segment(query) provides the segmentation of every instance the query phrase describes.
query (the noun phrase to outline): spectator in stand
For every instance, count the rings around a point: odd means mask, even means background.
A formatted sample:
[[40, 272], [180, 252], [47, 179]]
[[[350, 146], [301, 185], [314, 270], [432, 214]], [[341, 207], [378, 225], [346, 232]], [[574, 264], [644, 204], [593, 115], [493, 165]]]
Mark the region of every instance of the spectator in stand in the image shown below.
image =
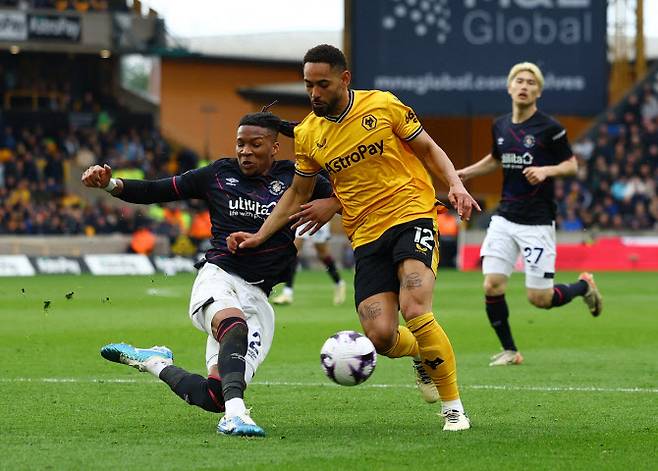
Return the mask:
[[560, 228], [565, 231], [581, 231], [583, 228], [583, 224], [581, 220], [577, 215], [575, 210], [572, 208], [567, 209], [565, 218], [561, 221]]
[[644, 202], [640, 201], [637, 201], [634, 206], [634, 210], [632, 218], [630, 218], [630, 225], [633, 230], [650, 230], [654, 226], [655, 222], [651, 217], [652, 216], [648, 213]]
[[651, 201], [648, 206], [648, 212], [650, 217], [653, 224], [654, 229], [658, 229], [658, 198], [654, 197]]
[[197, 248], [198, 252], [203, 252], [209, 248], [207, 245], [212, 236], [210, 214], [207, 208], [196, 207], [194, 210], [188, 235]]
[[612, 215], [611, 229], [618, 232], [623, 231], [628, 229], [628, 227], [625, 222], [624, 219], [621, 214], [618, 213], [613, 216]]
[[150, 255], [153, 251], [155, 247], [157, 239], [155, 234], [150, 229], [147, 225], [142, 225], [133, 233], [128, 250], [131, 253], [146, 255]]
[[641, 116], [644, 121], [650, 121], [657, 117], [658, 117], [658, 99], [650, 87], [644, 87], [644, 96], [643, 101], [641, 107]]
[[623, 175], [616, 179], [613, 183], [611, 187], [611, 193], [614, 199], [620, 202], [625, 200], [627, 196], [628, 192], [628, 185], [627, 178]]

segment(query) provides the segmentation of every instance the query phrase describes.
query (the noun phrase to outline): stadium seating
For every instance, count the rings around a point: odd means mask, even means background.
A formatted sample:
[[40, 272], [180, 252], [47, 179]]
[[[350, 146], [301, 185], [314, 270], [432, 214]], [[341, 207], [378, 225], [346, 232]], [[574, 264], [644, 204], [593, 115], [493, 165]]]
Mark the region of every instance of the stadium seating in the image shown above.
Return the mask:
[[574, 144], [574, 150], [579, 160], [579, 173], [575, 179], [557, 181], [556, 196], [559, 210], [558, 227], [566, 231], [578, 231], [584, 229], [626, 231], [649, 231], [658, 227], [658, 198], [656, 191], [658, 184], [658, 68], [654, 67], [651, 73], [640, 83], [618, 104], [606, 112], [584, 138]]

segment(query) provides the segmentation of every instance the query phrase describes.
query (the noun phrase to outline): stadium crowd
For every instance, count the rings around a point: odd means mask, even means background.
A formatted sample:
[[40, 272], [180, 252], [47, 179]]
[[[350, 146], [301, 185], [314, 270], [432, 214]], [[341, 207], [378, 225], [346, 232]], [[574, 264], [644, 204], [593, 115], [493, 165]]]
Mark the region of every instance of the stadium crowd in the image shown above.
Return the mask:
[[584, 229], [625, 231], [632, 230], [652, 230], [658, 226], [658, 197], [656, 191], [658, 184], [658, 78], [652, 78], [630, 93], [622, 103], [607, 113], [604, 120], [585, 138], [574, 144], [574, 150], [579, 160], [579, 171], [576, 178], [568, 180], [558, 180], [555, 187], [559, 213], [557, 222], [560, 229], [567, 231], [579, 231]]
[[207, 238], [207, 225], [202, 221], [205, 208], [173, 204], [143, 210], [109, 204], [104, 200], [90, 201], [71, 190], [66, 183], [71, 166], [84, 167], [98, 163], [107, 163], [115, 169], [115, 175], [130, 178], [158, 178], [197, 167], [198, 157], [189, 150], [174, 151], [155, 129], [129, 129], [121, 133], [108, 122], [100, 120], [95, 127], [61, 129], [54, 135], [49, 135], [39, 126], [16, 129], [6, 125], [0, 134], [0, 234], [30, 234], [34, 235], [134, 233], [138, 228], [146, 228], [157, 234], [167, 235], [173, 242], [182, 234], [188, 235], [194, 242]]
[[[182, 251], [195, 252], [209, 235], [208, 213], [202, 206], [174, 203], [142, 210], [109, 204], [104, 200], [91, 201], [67, 187], [67, 174], [72, 166], [83, 168], [96, 163], [111, 165], [117, 177], [154, 179], [182, 172], [203, 164], [195, 153], [186, 149], [174, 150], [156, 129], [133, 127], [120, 131], [92, 94], [88, 94], [82, 109], [92, 111], [95, 121], [92, 126], [62, 128], [48, 134], [39, 125], [16, 127], [5, 124], [0, 131], [0, 234], [84, 234], [88, 235], [117, 233], [132, 234], [141, 229], [168, 236], [173, 244], [180, 242]], [[573, 145], [579, 161], [578, 177], [556, 181], [556, 199], [558, 206], [558, 228], [567, 231], [596, 230], [650, 230], [656, 228], [658, 221], [658, 80], [650, 80], [634, 91], [583, 139]]]

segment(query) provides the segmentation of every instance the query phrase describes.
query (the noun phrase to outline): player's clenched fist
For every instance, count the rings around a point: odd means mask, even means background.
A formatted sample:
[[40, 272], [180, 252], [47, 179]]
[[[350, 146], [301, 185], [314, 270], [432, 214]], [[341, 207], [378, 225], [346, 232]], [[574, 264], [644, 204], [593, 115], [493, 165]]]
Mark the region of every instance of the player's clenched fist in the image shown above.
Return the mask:
[[82, 174], [81, 181], [85, 186], [93, 188], [103, 188], [107, 187], [112, 176], [112, 169], [106, 164], [101, 167], [100, 165], [95, 165], [89, 168]]

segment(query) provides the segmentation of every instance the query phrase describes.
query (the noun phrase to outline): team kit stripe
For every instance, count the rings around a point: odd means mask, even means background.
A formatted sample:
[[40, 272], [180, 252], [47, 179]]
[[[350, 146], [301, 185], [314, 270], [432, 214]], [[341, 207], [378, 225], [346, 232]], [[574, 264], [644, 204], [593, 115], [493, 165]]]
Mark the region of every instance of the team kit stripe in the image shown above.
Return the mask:
[[414, 139], [423, 131], [423, 127], [421, 126], [409, 136], [404, 139], [407, 143], [408, 142]]
[[301, 176], [306, 177], [312, 177], [317, 175], [321, 172], [320, 171], [319, 169], [317, 172], [304, 172], [297, 169], [295, 169], [295, 173]]
[[181, 193], [177, 185], [176, 180], [177, 177], [175, 175], [172, 179], [173, 187], [175, 191], [178, 196], [178, 197], [182, 197]]
[[566, 134], [566, 130], [564, 128], [563, 130], [551, 138], [554, 140], [554, 141], [562, 137]]

